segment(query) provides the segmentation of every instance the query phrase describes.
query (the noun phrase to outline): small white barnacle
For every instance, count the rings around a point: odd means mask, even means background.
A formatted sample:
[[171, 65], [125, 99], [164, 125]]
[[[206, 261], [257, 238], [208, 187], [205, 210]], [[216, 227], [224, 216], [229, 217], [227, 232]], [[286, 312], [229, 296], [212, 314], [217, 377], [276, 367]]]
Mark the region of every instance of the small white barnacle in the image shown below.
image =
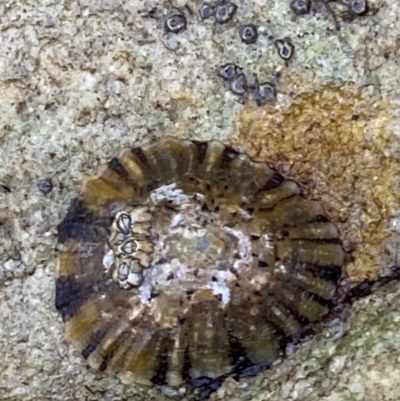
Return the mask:
[[240, 73], [235, 76], [234, 79], [230, 81], [230, 88], [231, 92], [237, 95], [243, 95], [246, 91], [247, 87], [246, 82], [246, 78], [244, 74]]
[[[83, 356], [93, 368], [117, 374], [122, 381], [162, 386], [177, 394], [187, 394], [200, 386], [211, 392], [229, 375], [246, 376], [248, 372], [261, 371], [282, 355], [282, 345], [329, 311], [345, 255], [337, 231], [319, 203], [305, 198], [296, 182], [288, 180], [265, 164], [257, 162], [218, 141], [191, 141], [165, 137], [157, 143], [127, 150], [100, 175], [89, 179], [92, 185], [84, 185], [81, 194], [72, 203], [65, 220], [58, 226], [60, 242], [65, 244], [65, 252], [61, 253], [56, 286], [56, 306], [65, 321], [67, 339], [78, 347]], [[260, 104], [274, 97], [274, 87], [254, 82], [259, 91], [257, 100]]]
[[206, 2], [202, 4], [198, 11], [200, 16], [203, 20], [207, 19], [215, 15], [215, 7], [209, 3]]
[[228, 63], [219, 67], [218, 71], [218, 75], [223, 79], [226, 81], [232, 81], [235, 77], [240, 71], [239, 67], [232, 63]]
[[298, 15], [303, 15], [309, 13], [310, 7], [310, 0], [294, 0], [290, 2], [290, 7], [295, 14]]
[[131, 219], [129, 215], [127, 213], [123, 212], [117, 216], [117, 227], [120, 232], [124, 235], [128, 235], [130, 231], [131, 227]]
[[268, 82], [263, 82], [265, 83], [260, 83], [257, 87], [252, 93], [254, 100], [258, 106], [262, 106], [269, 102], [277, 100], [276, 99], [276, 91], [275, 87], [272, 83]]
[[113, 272], [113, 278], [119, 285], [123, 290], [128, 290], [134, 287], [138, 287], [142, 282], [143, 278], [141, 272], [132, 272], [128, 264], [122, 261]]
[[128, 240], [120, 246], [120, 253], [127, 255], [132, 255], [135, 251], [137, 248], [137, 246], [134, 240]]
[[39, 180], [37, 183], [37, 188], [38, 186], [39, 191], [46, 195], [52, 191], [53, 187], [53, 183], [51, 179], [50, 178], [46, 178], [46, 179]]
[[275, 46], [278, 52], [279, 56], [283, 59], [287, 61], [288, 60], [293, 56], [295, 48], [290, 38], [286, 37], [284, 39], [280, 40], [280, 39], [275, 41]]
[[256, 42], [258, 37], [257, 27], [253, 24], [247, 24], [239, 26], [238, 30], [240, 39], [245, 43], [248, 44], [252, 44]]
[[215, 10], [215, 21], [218, 23], [224, 24], [232, 20], [233, 17], [237, 10], [237, 6], [233, 3], [228, 1], [223, 1], [216, 5]]
[[130, 272], [130, 270], [129, 266], [125, 263], [121, 263], [118, 265], [117, 272], [118, 276], [117, 276], [119, 281], [124, 281], [127, 279]]
[[355, 14], [359, 16], [365, 15], [368, 11], [368, 5], [367, 0], [352, 0], [350, 4], [350, 10]]
[[165, 20], [164, 27], [166, 32], [177, 34], [185, 30], [187, 25], [186, 18], [183, 14], [177, 13], [179, 14], [174, 14]]

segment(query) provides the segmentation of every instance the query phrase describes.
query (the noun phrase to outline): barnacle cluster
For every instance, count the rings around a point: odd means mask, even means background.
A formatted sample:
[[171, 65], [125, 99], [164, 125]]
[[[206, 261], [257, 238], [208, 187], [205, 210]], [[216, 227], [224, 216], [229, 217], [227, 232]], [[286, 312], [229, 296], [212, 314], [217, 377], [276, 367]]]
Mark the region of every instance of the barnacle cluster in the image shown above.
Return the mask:
[[257, 105], [261, 106], [268, 102], [276, 99], [276, 90], [273, 84], [269, 82], [265, 82], [259, 83], [257, 77], [253, 76], [246, 77], [241, 68], [232, 63], [228, 63], [219, 67], [218, 74], [225, 82], [227, 82], [232, 93], [241, 96], [247, 94], [251, 96]]
[[[214, 17], [215, 22], [221, 24], [225, 24], [231, 21], [237, 10], [237, 5], [233, 3], [228, 1], [223, 0], [213, 4], [207, 2], [202, 4], [198, 11], [200, 16], [202, 20], [208, 19]], [[174, 12], [165, 20], [164, 25], [164, 30], [168, 33], [173, 33], [175, 34], [180, 33], [186, 29], [187, 25], [187, 21], [186, 17], [183, 13], [179, 12]]]
[[[246, 81], [246, 76], [241, 72], [236, 71], [234, 75], [228, 77], [220, 70], [219, 74], [223, 79], [229, 83], [229, 87], [232, 93], [241, 96], [250, 93], [257, 104], [261, 106], [267, 102], [275, 99], [276, 95], [276, 91], [272, 83], [268, 82], [259, 87], [258, 84], [252, 85], [248, 85]], [[237, 10], [237, 5], [232, 2], [225, 0], [221, 0], [215, 3], [204, 2], [198, 10], [200, 16], [202, 20], [208, 19], [214, 17], [215, 22], [219, 24], [224, 24], [231, 21]], [[368, 11], [368, 5], [367, 0], [340, 0], [340, 3], [347, 7], [346, 11], [342, 13], [342, 19], [350, 21], [356, 16], [360, 16], [365, 15]], [[252, 23], [247, 23], [239, 26], [237, 30], [241, 41], [247, 45], [256, 43], [258, 38], [258, 31], [257, 26]], [[285, 37], [274, 42], [275, 47], [279, 56], [287, 62], [292, 58], [295, 50], [295, 46], [289, 37]], [[164, 24], [166, 32], [177, 33], [181, 32], [186, 29], [186, 18], [183, 14], [175, 13], [166, 20]], [[290, 9], [298, 16], [304, 15], [309, 13], [314, 3], [312, 0], [292, 0], [290, 3]], [[225, 69], [227, 65], [220, 67]]]
[[[271, 82], [265, 82], [259, 83], [257, 77], [253, 76], [246, 77], [241, 68], [232, 63], [228, 63], [219, 67], [218, 74], [228, 85], [231, 92], [236, 95], [240, 96], [249, 95], [257, 105], [261, 106], [276, 99], [276, 90], [274, 86]], [[214, 16], [217, 23], [224, 23], [230, 21], [237, 10], [237, 6], [233, 3], [226, 1], [222, 1], [215, 4], [207, 3], [203, 3], [199, 9], [200, 17], [204, 20]], [[247, 45], [256, 43], [258, 38], [258, 27], [252, 23], [240, 25], [237, 30], [241, 41]], [[292, 57], [295, 49], [289, 37], [275, 41], [275, 46], [280, 57], [286, 61]], [[299, 8], [302, 5], [298, 4]]]
[[[241, 96], [248, 94], [252, 97], [256, 104], [260, 106], [276, 98], [276, 91], [274, 85], [270, 82], [264, 82], [259, 84], [257, 77], [246, 77], [239, 67], [235, 66], [232, 62], [219, 67], [218, 75], [228, 83], [230, 91], [236, 95]], [[231, 21], [237, 10], [237, 5], [230, 1], [222, 0], [214, 3], [206, 2], [202, 4], [198, 10], [201, 19], [205, 20], [213, 17], [216, 24], [225, 24]], [[179, 33], [186, 29], [187, 23], [185, 15], [179, 12], [175, 12], [166, 19], [164, 23], [164, 28], [167, 33]], [[258, 38], [258, 27], [252, 23], [241, 24], [237, 29], [238, 34], [242, 42], [248, 45], [256, 43]], [[287, 61], [293, 56], [294, 50], [294, 46], [290, 39], [286, 37], [275, 41], [275, 46], [280, 57]], [[300, 7], [300, 3], [296, 6]]]
[[[346, 11], [342, 13], [342, 19], [347, 21], [354, 19], [354, 17], [361, 16], [365, 15], [368, 11], [368, 4], [367, 0], [337, 0], [338, 2], [347, 7]], [[290, 4], [291, 10], [297, 15], [304, 15], [309, 13], [313, 4], [313, 0], [292, 0]]]
[[299, 333], [304, 326], [326, 314], [334, 295], [344, 257], [337, 231], [319, 203], [304, 198], [297, 183], [283, 178], [280, 174], [219, 142], [182, 141], [171, 137], [166, 137], [156, 144], [129, 149], [113, 160], [98, 176], [85, 178], [80, 196], [73, 201], [65, 218], [58, 228], [60, 241], [66, 250], [60, 255], [56, 288], [56, 306], [66, 323], [65, 338], [75, 344], [93, 368], [115, 372], [124, 383], [160, 384], [181, 392], [187, 384], [193, 388], [209, 383], [218, 383], [227, 375], [245, 376], [268, 367], [280, 354], [284, 344]]
[[368, 5], [367, 0], [341, 0], [342, 4], [348, 7], [348, 12], [352, 14], [354, 16], [361, 16], [365, 15], [368, 11]]
[[153, 244], [150, 239], [150, 227], [151, 215], [147, 207], [137, 207], [130, 210], [126, 210], [117, 214], [111, 228], [111, 233], [109, 242], [111, 250], [105, 256], [103, 265], [107, 269], [114, 265], [113, 278], [121, 287], [127, 289], [141, 284], [143, 277], [143, 269], [149, 268], [153, 249]]

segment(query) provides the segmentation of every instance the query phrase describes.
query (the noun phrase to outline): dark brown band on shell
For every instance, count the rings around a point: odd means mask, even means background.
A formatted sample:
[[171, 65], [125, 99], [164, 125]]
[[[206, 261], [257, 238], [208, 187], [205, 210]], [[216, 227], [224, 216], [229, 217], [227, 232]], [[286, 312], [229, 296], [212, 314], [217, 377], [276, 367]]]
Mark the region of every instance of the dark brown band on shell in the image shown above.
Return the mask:
[[89, 208], [84, 201], [77, 198], [72, 201], [67, 214], [63, 221], [58, 226], [58, 236], [60, 243], [64, 243], [69, 239], [82, 239], [94, 241], [98, 241], [107, 238], [109, 234], [109, 226], [113, 218], [102, 216], [97, 212]]

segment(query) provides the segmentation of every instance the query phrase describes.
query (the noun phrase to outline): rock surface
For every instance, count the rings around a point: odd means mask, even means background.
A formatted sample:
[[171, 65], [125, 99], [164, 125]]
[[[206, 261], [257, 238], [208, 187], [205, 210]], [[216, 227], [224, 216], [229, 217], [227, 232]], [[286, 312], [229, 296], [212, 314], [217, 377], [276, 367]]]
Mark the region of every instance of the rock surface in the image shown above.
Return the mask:
[[[0, 400], [43, 400], [163, 400], [168, 398], [155, 389], [125, 387], [113, 378], [90, 372], [81, 357], [63, 341], [63, 323], [54, 309], [54, 273], [56, 266], [56, 228], [80, 187], [81, 177], [91, 174], [125, 147], [154, 140], [166, 134], [193, 139], [220, 139], [298, 178], [312, 196], [325, 203], [343, 229], [345, 245], [363, 258], [349, 261], [351, 280], [356, 281], [386, 273], [399, 264], [399, 238], [400, 78], [398, 61], [400, 41], [400, 2], [385, 0], [370, 0], [368, 15], [341, 22], [340, 13], [345, 10], [339, 2], [314, 1], [310, 15], [294, 16], [287, 1], [238, 1], [238, 10], [230, 24], [216, 25], [212, 19], [202, 21], [198, 15], [199, 1], [51, 1], [10, 0], [0, 3], [0, 318]], [[337, 321], [275, 368], [243, 382], [227, 381], [211, 399], [236, 400], [398, 400], [400, 287], [395, 282], [355, 304], [346, 322]], [[247, 77], [257, 76], [260, 82], [273, 82], [277, 91], [277, 101], [258, 108], [249, 98], [235, 96], [217, 75], [218, 67], [231, 61], [242, 68]], [[321, 168], [324, 155], [314, 156], [326, 147], [313, 142], [325, 128], [342, 139], [329, 152], [330, 161], [336, 164], [333, 175]], [[187, 29], [176, 35], [164, 32], [164, 20], [177, 8], [187, 17]], [[278, 56], [273, 41], [289, 36], [295, 47], [295, 54], [287, 63]], [[256, 43], [247, 45], [240, 40], [237, 27], [254, 22], [259, 33]], [[346, 155], [342, 177], [352, 165], [353, 180], [340, 181], [340, 165]], [[47, 194], [40, 191], [37, 183], [50, 178], [54, 188]], [[305, 129], [292, 130], [298, 121], [300, 127], [310, 126], [314, 135], [301, 136]], [[300, 116], [312, 116], [317, 109], [316, 125]], [[340, 192], [343, 182], [347, 192]], [[345, 123], [333, 124], [341, 118]]]

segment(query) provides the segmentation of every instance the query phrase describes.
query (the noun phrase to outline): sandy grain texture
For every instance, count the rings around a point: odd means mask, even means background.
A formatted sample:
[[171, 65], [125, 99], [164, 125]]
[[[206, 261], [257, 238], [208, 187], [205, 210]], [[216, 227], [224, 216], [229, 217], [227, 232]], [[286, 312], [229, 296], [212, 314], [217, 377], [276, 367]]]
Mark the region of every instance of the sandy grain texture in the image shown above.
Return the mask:
[[[290, 11], [287, 0], [240, 1], [238, 12], [232, 24], [217, 27], [211, 20], [201, 21], [196, 11], [201, 2], [177, 0], [173, 1], [50, 1], [0, 1], [0, 237], [0, 400], [26, 401], [31, 400], [163, 400], [167, 398], [154, 389], [124, 387], [115, 379], [89, 372], [80, 356], [63, 341], [63, 323], [54, 309], [54, 274], [56, 263], [56, 227], [79, 190], [82, 177], [91, 174], [125, 147], [154, 140], [166, 134], [199, 139], [220, 139], [274, 165], [301, 181], [310, 195], [324, 202], [343, 229], [345, 245], [364, 258], [348, 260], [353, 281], [386, 273], [400, 264], [399, 175], [400, 139], [400, 2], [387, 0], [370, 0], [369, 15], [347, 22], [334, 21], [344, 8], [338, 3], [330, 3], [333, 14], [323, 1], [315, 4], [313, 15], [297, 17]], [[240, 384], [228, 380], [212, 399], [287, 400], [375, 400], [398, 400], [399, 342], [399, 286], [394, 284], [356, 305], [347, 323], [339, 322], [296, 352], [279, 367]], [[248, 76], [256, 74], [260, 81], [273, 81], [278, 91], [277, 103], [260, 108], [230, 93], [215, 73], [218, 66], [227, 62], [239, 64]], [[178, 35], [164, 34], [163, 21], [176, 8], [188, 16], [188, 29]], [[236, 34], [238, 25], [251, 22], [259, 26], [258, 44], [245, 46]], [[276, 53], [274, 39], [290, 36], [296, 48], [294, 57], [286, 64]], [[339, 180], [343, 156], [357, 179]], [[50, 178], [54, 187], [47, 196], [38, 190], [38, 182]], [[328, 153], [323, 141], [312, 142], [322, 136], [333, 146]], [[336, 165], [333, 171], [326, 167], [326, 161]]]

